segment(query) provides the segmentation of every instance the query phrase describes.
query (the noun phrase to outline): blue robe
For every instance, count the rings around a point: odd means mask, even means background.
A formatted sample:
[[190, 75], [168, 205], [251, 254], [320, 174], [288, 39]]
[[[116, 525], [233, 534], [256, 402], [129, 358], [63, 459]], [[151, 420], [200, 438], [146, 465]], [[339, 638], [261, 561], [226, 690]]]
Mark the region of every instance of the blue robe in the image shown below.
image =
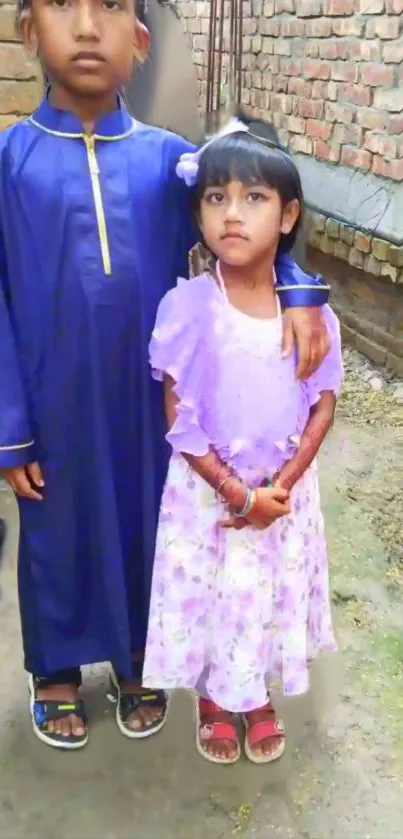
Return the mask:
[[[70, 114], [54, 109], [46, 98], [33, 117], [6, 130], [0, 137], [0, 469], [39, 461], [43, 469], [45, 486], [43, 502], [19, 499], [21, 529], [19, 559], [19, 592], [26, 668], [38, 674], [109, 659], [122, 674], [131, 674], [130, 654], [144, 646], [158, 508], [168, 460], [161, 387], [149, 376], [148, 345], [159, 301], [179, 276], [188, 275], [188, 251], [195, 242], [187, 189], [174, 175], [178, 155], [191, 148], [183, 139], [164, 131], [134, 122], [123, 107], [98, 120], [93, 139], [84, 136], [81, 124]], [[327, 288], [300, 272], [288, 257], [282, 257], [277, 268], [284, 305], [319, 304], [327, 300]]]

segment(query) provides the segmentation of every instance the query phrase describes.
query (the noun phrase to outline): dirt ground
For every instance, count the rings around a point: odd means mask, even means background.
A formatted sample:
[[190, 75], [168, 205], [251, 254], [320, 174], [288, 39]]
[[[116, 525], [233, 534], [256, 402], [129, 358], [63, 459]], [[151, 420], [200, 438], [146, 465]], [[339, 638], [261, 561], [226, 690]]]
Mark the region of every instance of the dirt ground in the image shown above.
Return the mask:
[[147, 743], [129, 743], [119, 734], [105, 696], [107, 677], [104, 667], [88, 670], [85, 689], [92, 721], [90, 745], [81, 754], [59, 754], [41, 745], [33, 736], [28, 719], [26, 678], [22, 670], [15, 582], [17, 525], [14, 502], [7, 491], [0, 491], [0, 515], [5, 515], [11, 526], [1, 573], [0, 631], [0, 836], [4, 839], [221, 839], [238, 835], [250, 839], [401, 839], [403, 830], [403, 415], [389, 386], [378, 392], [355, 375], [351, 364], [336, 423], [321, 456], [321, 483], [328, 535], [334, 613], [341, 653], [320, 661], [313, 669], [311, 692], [306, 698], [279, 703], [288, 730], [288, 750], [278, 765], [262, 769], [243, 762], [231, 768], [212, 767], [198, 757], [193, 744], [192, 698], [184, 694], [175, 695], [167, 729]]

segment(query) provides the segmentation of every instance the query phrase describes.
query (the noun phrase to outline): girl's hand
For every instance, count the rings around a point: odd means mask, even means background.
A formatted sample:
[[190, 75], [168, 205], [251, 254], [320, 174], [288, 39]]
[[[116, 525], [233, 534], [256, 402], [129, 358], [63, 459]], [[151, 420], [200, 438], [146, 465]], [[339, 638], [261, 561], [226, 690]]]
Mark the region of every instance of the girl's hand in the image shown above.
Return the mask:
[[33, 500], [42, 501], [42, 495], [38, 492], [36, 488], [44, 488], [44, 483], [41, 470], [39, 464], [35, 462], [24, 467], [2, 468], [1, 473], [16, 495]]
[[260, 488], [256, 490], [257, 500], [250, 513], [247, 517], [247, 523], [261, 530], [267, 527], [280, 517], [291, 514], [291, 509], [288, 491], [281, 486], [270, 488]]
[[256, 490], [257, 499], [250, 513], [247, 517], [241, 519], [230, 512], [229, 518], [219, 522], [220, 526], [225, 528], [242, 529], [247, 525], [253, 526], [258, 529], [264, 529], [268, 527], [277, 519], [285, 515], [290, 514], [291, 510], [289, 499], [289, 493], [281, 487], [275, 487], [273, 488], [260, 488]]

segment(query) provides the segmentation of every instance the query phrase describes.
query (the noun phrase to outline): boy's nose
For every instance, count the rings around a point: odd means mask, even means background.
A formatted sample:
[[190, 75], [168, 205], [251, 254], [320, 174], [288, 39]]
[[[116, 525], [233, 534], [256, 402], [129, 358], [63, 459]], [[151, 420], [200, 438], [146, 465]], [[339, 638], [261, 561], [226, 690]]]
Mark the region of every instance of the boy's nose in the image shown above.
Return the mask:
[[73, 31], [74, 37], [78, 40], [99, 40], [99, 26], [98, 17], [92, 4], [86, 1], [77, 4], [76, 13], [74, 17]]
[[241, 220], [241, 216], [239, 202], [233, 200], [228, 203], [226, 215], [226, 219], [228, 222], [239, 221]]

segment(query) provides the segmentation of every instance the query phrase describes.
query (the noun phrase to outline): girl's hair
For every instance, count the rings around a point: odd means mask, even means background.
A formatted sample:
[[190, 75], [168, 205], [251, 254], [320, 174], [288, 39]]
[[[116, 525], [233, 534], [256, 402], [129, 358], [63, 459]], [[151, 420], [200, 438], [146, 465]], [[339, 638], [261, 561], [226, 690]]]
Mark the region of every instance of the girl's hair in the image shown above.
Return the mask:
[[299, 173], [287, 149], [282, 146], [272, 125], [262, 120], [250, 120], [242, 113], [238, 112], [238, 116], [249, 128], [250, 134], [242, 131], [226, 135], [217, 139], [205, 148], [200, 157], [197, 181], [194, 190], [194, 198], [196, 213], [199, 209], [201, 200], [207, 188], [218, 184], [224, 185], [235, 179], [245, 184], [264, 183], [279, 193], [283, 207], [295, 199], [300, 203], [300, 214], [291, 232], [280, 236], [279, 250], [288, 252], [292, 250], [302, 222], [303, 206], [303, 194]]

